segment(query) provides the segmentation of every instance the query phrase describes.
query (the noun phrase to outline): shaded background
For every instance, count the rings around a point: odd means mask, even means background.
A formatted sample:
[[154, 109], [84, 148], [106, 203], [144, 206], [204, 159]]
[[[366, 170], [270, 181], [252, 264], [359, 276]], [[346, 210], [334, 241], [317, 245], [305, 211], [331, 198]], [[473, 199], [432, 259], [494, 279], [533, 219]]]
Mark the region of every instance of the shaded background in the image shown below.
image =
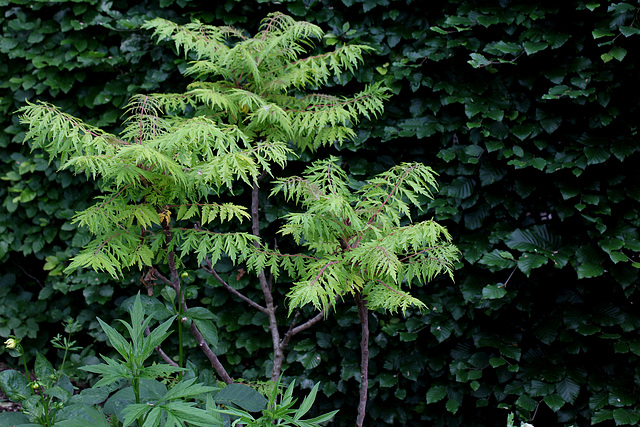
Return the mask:
[[[321, 51], [343, 43], [362, 43], [375, 47], [355, 76], [336, 81], [329, 91], [352, 93], [368, 82], [384, 80], [394, 93], [381, 119], [360, 124], [355, 142], [302, 155], [282, 175], [297, 173], [312, 158], [335, 154], [342, 157], [351, 177], [361, 180], [402, 161], [422, 161], [439, 172], [440, 194], [416, 219], [434, 217], [449, 229], [463, 254], [453, 282], [442, 278], [412, 291], [432, 308], [428, 313], [409, 313], [406, 318], [375, 312], [372, 323], [370, 425], [503, 426], [510, 410], [540, 426], [637, 424], [640, 399], [638, 290], [640, 185], [638, 143], [638, 2], [524, 1], [299, 0], [293, 1], [226, 0], [215, 3], [183, 0], [139, 1], [0, 1], [0, 121], [0, 262], [0, 336], [23, 336], [25, 348], [55, 357], [47, 341], [62, 330], [61, 321], [71, 315], [84, 329], [74, 337], [87, 346], [73, 363], [90, 363], [98, 352], [109, 352], [94, 316], [108, 320], [124, 315], [118, 304], [139, 290], [139, 272], [117, 284], [104, 275], [86, 271], [66, 277], [60, 271], [90, 236], [70, 222], [74, 212], [87, 206], [96, 191], [94, 185], [68, 172], [22, 144], [24, 132], [13, 112], [29, 100], [47, 100], [95, 125], [117, 132], [122, 105], [135, 93], [181, 91], [188, 81], [179, 74], [187, 62], [167, 43], [156, 44], [139, 27], [144, 20], [162, 16], [184, 24], [196, 18], [206, 23], [231, 25], [254, 32], [267, 12], [280, 11], [317, 24], [329, 34], [317, 47]], [[305, 388], [320, 380], [319, 410], [341, 409], [334, 425], [352, 425], [358, 400], [359, 329], [357, 312], [341, 306], [327, 320], [302, 334], [289, 348], [285, 376], [298, 378]], [[232, 375], [250, 380], [266, 379], [271, 342], [263, 328], [266, 321], [215, 287], [209, 278], [194, 271], [191, 277], [194, 296], [219, 315], [220, 351]], [[285, 206], [273, 200], [265, 205], [262, 222], [267, 233], [276, 229]], [[256, 279], [244, 275], [234, 284], [250, 295], [259, 293]], [[226, 278], [238, 278], [237, 270], [229, 265]], [[0, 356], [7, 364], [14, 361], [0, 348]]]

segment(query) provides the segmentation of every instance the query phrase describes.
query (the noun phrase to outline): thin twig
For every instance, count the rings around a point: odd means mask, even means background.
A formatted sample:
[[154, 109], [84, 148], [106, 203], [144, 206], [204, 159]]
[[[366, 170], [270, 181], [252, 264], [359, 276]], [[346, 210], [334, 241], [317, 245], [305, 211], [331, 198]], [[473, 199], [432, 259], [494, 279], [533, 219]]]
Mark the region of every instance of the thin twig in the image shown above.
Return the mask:
[[[227, 384], [231, 384], [233, 381], [222, 364], [220, 362], [216, 354], [211, 349], [206, 342], [201, 332], [196, 325], [194, 321], [191, 321], [190, 331], [196, 340], [198, 345], [209, 360], [212, 366], [216, 371], [222, 380]], [[171, 274], [171, 279], [169, 282], [179, 296], [183, 314], [187, 312], [188, 308], [182, 291], [179, 277], [175, 265], [175, 254], [173, 250], [170, 250], [167, 255], [167, 260]], [[172, 237], [171, 231], [167, 224], [164, 228], [167, 247], [170, 244]], [[183, 318], [178, 320], [182, 322]]]
[[[315, 316], [304, 323], [294, 328], [296, 317], [290, 327], [290, 328], [284, 336], [280, 344], [280, 346], [283, 351], [287, 346], [291, 338], [298, 333], [303, 331], [309, 328], [320, 321], [324, 319], [325, 315], [325, 310], [321, 311]], [[300, 313], [296, 313], [296, 315]]]
[[218, 282], [229, 292], [238, 297], [247, 303], [261, 312], [267, 314], [267, 309], [249, 298], [237, 290], [232, 287], [221, 278], [215, 270], [212, 265], [209, 259], [206, 259], [207, 266], [203, 266], [204, 270], [215, 277]]

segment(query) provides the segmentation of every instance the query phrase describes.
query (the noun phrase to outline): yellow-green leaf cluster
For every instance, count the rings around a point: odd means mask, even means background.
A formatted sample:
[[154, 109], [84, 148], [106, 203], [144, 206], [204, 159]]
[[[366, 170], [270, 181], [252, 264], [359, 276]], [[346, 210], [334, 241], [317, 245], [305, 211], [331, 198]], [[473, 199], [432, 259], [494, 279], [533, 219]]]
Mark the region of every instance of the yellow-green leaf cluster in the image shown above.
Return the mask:
[[[183, 93], [138, 94], [131, 96], [123, 115], [123, 131], [117, 136], [85, 123], [52, 105], [40, 102], [30, 104], [19, 110], [20, 120], [29, 127], [26, 137], [34, 148], [41, 149], [61, 160], [62, 167], [86, 174], [99, 182], [103, 193], [90, 208], [76, 214], [75, 221], [90, 231], [95, 237], [73, 261], [67, 271], [84, 266], [104, 271], [117, 278], [129, 266], [142, 267], [165, 261], [168, 251], [178, 248], [183, 256], [194, 253], [198, 262], [214, 262], [225, 254], [235, 261], [246, 261], [255, 269], [294, 269], [302, 271], [311, 258], [280, 258], [263, 248], [256, 252], [253, 237], [242, 233], [219, 233], [214, 229], [219, 223], [246, 219], [250, 216], [243, 207], [217, 200], [222, 193], [235, 191], [239, 184], [253, 186], [261, 175], [271, 175], [273, 166], [283, 167], [293, 153], [292, 147], [315, 149], [322, 145], [340, 143], [356, 136], [351, 127], [363, 117], [372, 118], [381, 113], [389, 91], [380, 84], [372, 84], [351, 97], [337, 97], [315, 91], [331, 78], [354, 70], [363, 60], [362, 54], [370, 49], [364, 46], [345, 46], [332, 52], [313, 56], [309, 54], [315, 40], [321, 39], [324, 33], [318, 26], [273, 12], [263, 20], [258, 32], [252, 37], [234, 28], [193, 23], [180, 25], [159, 18], [147, 22], [143, 27], [152, 30], [156, 38], [173, 40], [177, 49], [193, 59], [185, 74], [194, 78]], [[357, 222], [359, 217], [345, 194], [344, 175], [337, 168], [336, 186], [317, 208], [334, 216]], [[322, 251], [326, 251], [345, 230], [344, 224], [325, 222], [315, 228], [304, 215], [298, 224], [301, 228], [289, 231], [296, 237], [311, 236]], [[332, 184], [319, 179], [324, 193]], [[291, 225], [297, 224], [292, 215]]]
[[274, 193], [283, 193], [287, 200], [293, 200], [304, 208], [303, 212], [288, 214], [280, 232], [290, 236], [313, 252], [313, 261], [305, 262], [305, 270], [295, 271], [301, 278], [288, 294], [292, 309], [310, 303], [320, 309], [327, 309], [337, 297], [358, 292], [363, 293], [370, 308], [390, 311], [405, 310], [412, 305], [423, 309], [425, 305], [401, 288], [414, 284], [425, 284], [438, 274], [445, 273], [452, 276], [453, 264], [458, 257], [458, 250], [451, 242], [451, 237], [444, 227], [431, 220], [410, 224], [411, 209], [420, 208], [426, 199], [431, 199], [436, 186], [435, 175], [429, 167], [419, 163], [401, 164], [374, 177], [354, 192], [347, 186], [345, 173], [339, 166], [339, 159], [331, 158], [311, 165], [302, 176], [278, 180]]

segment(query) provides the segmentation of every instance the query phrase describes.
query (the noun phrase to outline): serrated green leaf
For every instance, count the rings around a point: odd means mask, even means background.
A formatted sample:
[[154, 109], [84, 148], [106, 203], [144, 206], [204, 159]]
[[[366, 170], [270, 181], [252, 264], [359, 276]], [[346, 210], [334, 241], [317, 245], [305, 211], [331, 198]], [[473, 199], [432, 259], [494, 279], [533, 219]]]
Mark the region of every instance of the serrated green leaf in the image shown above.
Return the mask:
[[446, 404], [445, 406], [447, 410], [448, 411], [453, 414], [456, 414], [460, 406], [460, 402], [454, 399], [449, 399]]
[[432, 26], [428, 28], [430, 29], [430, 30], [435, 32], [441, 34], [445, 35], [449, 33], [448, 32], [437, 26]]
[[617, 426], [618, 425], [636, 425], [640, 420], [640, 416], [637, 412], [633, 412], [625, 408], [618, 408], [613, 410], [613, 418]]
[[36, 359], [34, 368], [34, 372], [39, 380], [44, 381], [48, 384], [51, 380], [50, 377], [55, 375], [56, 371], [53, 366], [44, 356], [37, 352], [36, 355]]
[[609, 62], [614, 59], [612, 55], [609, 53], [608, 53], [601, 54], [601, 60], [605, 63]]
[[376, 376], [376, 380], [380, 383], [380, 387], [393, 387], [397, 385], [398, 383], [398, 376], [387, 372], [385, 372]]
[[201, 319], [193, 319], [193, 321], [198, 328], [202, 334], [207, 343], [212, 347], [216, 347], [218, 344], [218, 331], [215, 325], [211, 320]]
[[0, 371], [0, 388], [9, 399], [14, 402], [21, 402], [31, 396], [31, 390], [29, 387], [29, 382], [24, 375], [14, 370], [8, 370]]
[[485, 141], [485, 143], [488, 152], [493, 152], [503, 148], [504, 147], [504, 143], [500, 141]]
[[619, 29], [622, 34], [626, 37], [628, 37], [634, 35], [640, 34], [640, 29], [635, 27], [625, 26], [621, 26]]
[[550, 134], [554, 132], [558, 129], [562, 122], [562, 116], [557, 116], [553, 117], [547, 117], [541, 120], [540, 119], [540, 124], [543, 129], [548, 133]]
[[493, 357], [489, 359], [489, 361], [490, 365], [495, 368], [501, 366], [505, 365], [507, 363], [505, 359], [501, 357]]
[[431, 387], [428, 391], [426, 395], [426, 400], [427, 404], [435, 403], [445, 398], [447, 394], [445, 386], [436, 385]]
[[602, 408], [608, 404], [609, 394], [606, 390], [602, 390], [592, 394], [589, 398], [589, 408], [594, 412]]
[[567, 377], [562, 380], [556, 384], [556, 389], [560, 397], [566, 402], [573, 403], [577, 398], [580, 391], [580, 386], [572, 379]]
[[482, 256], [478, 263], [485, 265], [498, 267], [502, 269], [507, 268], [513, 267], [515, 261], [510, 253], [503, 251], [495, 250]]
[[300, 362], [305, 369], [312, 369], [320, 365], [322, 358], [318, 352], [313, 351], [311, 352], [305, 353], [296, 358], [297, 361]]
[[607, 30], [599, 29], [597, 29], [592, 31], [592, 35], [594, 39], [596, 39], [604, 37], [613, 36], [614, 34]]
[[605, 421], [614, 419], [613, 418], [613, 410], [609, 409], [602, 409], [594, 414], [591, 419], [591, 425], [596, 424]]
[[489, 285], [485, 286], [482, 290], [482, 299], [499, 299], [503, 297], [508, 293], [504, 285], [500, 284], [501, 285]]
[[621, 47], [614, 47], [609, 53], [613, 58], [619, 61], [622, 61], [626, 55], [627, 54], [627, 50]]
[[527, 54], [527, 55], [531, 55], [545, 49], [549, 46], [549, 44], [545, 42], [530, 42], [528, 41], [523, 43], [523, 46]]
[[517, 264], [519, 269], [527, 276], [529, 276], [532, 270], [540, 267], [546, 264], [550, 260], [545, 256], [534, 253], [525, 253], [518, 259]]
[[496, 43], [491, 46], [492, 49], [495, 49], [503, 53], [519, 53], [522, 51], [522, 47], [515, 43], [509, 42], [501, 41]]
[[[491, 61], [490, 61], [485, 57], [481, 54], [475, 53], [471, 53], [470, 55], [471, 59], [467, 62], [475, 68], [479, 68], [484, 67], [491, 64]], [[471, 116], [467, 115], [469, 116], [467, 117], [473, 117]]]
[[184, 314], [185, 316], [192, 319], [213, 320], [217, 320], [217, 316], [210, 311], [210, 310], [203, 307], [190, 307]]
[[516, 405], [521, 408], [522, 408], [527, 411], [533, 411], [537, 407], [538, 403], [528, 395], [521, 395], [516, 401]]
[[557, 412], [559, 410], [564, 406], [565, 402], [559, 395], [555, 394], [551, 394], [546, 396], [543, 398], [544, 401], [547, 405], [553, 412]]
[[585, 263], [578, 266], [576, 270], [579, 278], [588, 278], [601, 276], [605, 271], [603, 266], [599, 264]]
[[227, 405], [235, 405], [249, 412], [257, 412], [263, 410], [266, 406], [268, 402], [264, 396], [251, 387], [241, 384], [234, 383], [226, 386], [216, 395], [216, 403]]

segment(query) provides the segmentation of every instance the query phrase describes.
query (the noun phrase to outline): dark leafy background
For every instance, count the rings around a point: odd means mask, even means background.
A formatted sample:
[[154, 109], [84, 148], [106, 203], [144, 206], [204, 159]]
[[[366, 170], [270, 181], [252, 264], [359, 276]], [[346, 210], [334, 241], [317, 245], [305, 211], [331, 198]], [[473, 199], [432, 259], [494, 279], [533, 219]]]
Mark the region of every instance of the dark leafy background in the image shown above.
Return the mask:
[[[401, 315], [372, 314], [370, 425], [503, 426], [509, 410], [538, 425], [633, 425], [640, 421], [638, 274], [640, 185], [638, 143], [638, 2], [342, 0], [250, 1], [203, 2], [182, 0], [138, 1], [17, 1], [1, 0], [0, 83], [1, 90], [0, 186], [0, 336], [23, 336], [29, 352], [47, 351], [49, 339], [61, 330], [60, 320], [72, 315], [85, 328], [76, 338], [88, 346], [74, 362], [91, 361], [97, 351], [107, 351], [94, 316], [108, 320], [123, 314], [118, 305], [140, 288], [137, 272], [118, 284], [94, 272], [60, 275], [65, 262], [90, 238], [70, 222], [73, 212], [88, 205], [95, 186], [68, 172], [56, 172], [58, 165], [22, 144], [24, 131], [12, 113], [27, 100], [44, 99], [93, 124], [117, 131], [121, 108], [132, 93], [180, 91], [185, 83], [180, 74], [186, 62], [167, 43], [156, 45], [139, 26], [146, 19], [160, 16], [183, 23], [195, 19], [254, 30], [265, 13], [278, 10], [317, 24], [330, 34], [318, 49], [355, 41], [376, 48], [354, 77], [338, 82], [329, 90], [350, 92], [366, 83], [383, 79], [395, 94], [381, 119], [360, 124], [357, 141], [317, 153], [341, 155], [353, 179], [361, 180], [402, 161], [421, 160], [439, 172], [440, 194], [416, 219], [433, 217], [448, 227], [463, 254], [454, 283], [443, 279], [413, 290], [432, 310]], [[341, 408], [335, 425], [350, 425], [356, 413], [359, 368], [357, 312], [342, 305], [325, 322], [301, 335], [288, 350], [286, 376], [299, 378], [305, 388], [322, 381], [321, 410]], [[264, 319], [217, 288], [203, 273], [191, 272], [194, 296], [219, 315], [219, 350], [234, 374], [250, 380], [266, 378], [270, 343]], [[264, 205], [262, 224], [267, 235], [277, 227], [284, 205], [272, 200]], [[258, 297], [256, 281], [245, 275], [234, 285]], [[297, 173], [313, 155], [305, 154], [282, 174]], [[225, 278], [238, 278], [237, 270], [227, 267]]]

